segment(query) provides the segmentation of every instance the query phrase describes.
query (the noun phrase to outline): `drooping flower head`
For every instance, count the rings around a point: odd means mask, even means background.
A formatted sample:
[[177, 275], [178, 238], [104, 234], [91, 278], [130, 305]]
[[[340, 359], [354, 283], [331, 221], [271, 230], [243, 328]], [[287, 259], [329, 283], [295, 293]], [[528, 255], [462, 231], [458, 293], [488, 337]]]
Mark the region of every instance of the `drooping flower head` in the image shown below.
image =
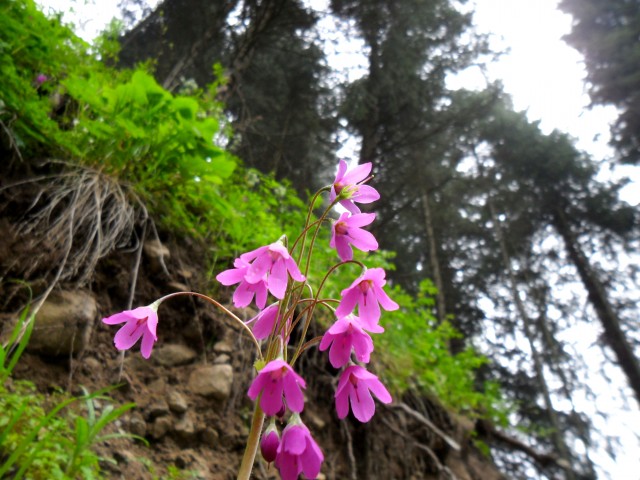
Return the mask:
[[373, 187], [363, 184], [368, 178], [372, 168], [372, 164], [370, 162], [357, 166], [349, 171], [347, 171], [348, 166], [346, 160], [340, 160], [336, 177], [332, 185], [330, 195], [330, 201], [333, 202], [338, 198], [341, 205], [351, 213], [360, 213], [360, 209], [356, 206], [354, 202], [363, 203], [370, 203], [379, 199], [380, 195]]
[[276, 458], [278, 449], [280, 444], [280, 438], [273, 417], [270, 423], [265, 430], [262, 435], [260, 443], [260, 448], [263, 458], [269, 463], [273, 462]]
[[279, 303], [274, 303], [263, 310], [255, 317], [246, 322], [248, 324], [255, 322], [253, 329], [253, 334], [257, 340], [261, 340], [267, 338], [271, 333], [275, 324], [279, 307]]
[[[364, 330], [359, 318], [354, 315], [349, 315], [339, 319], [333, 324], [325, 334], [322, 339], [319, 346], [319, 350], [323, 351], [330, 347], [329, 354], [329, 358], [331, 365], [335, 368], [339, 368], [345, 365], [349, 362], [352, 349], [355, 353], [356, 359], [367, 364], [370, 359], [370, 355], [374, 348], [372, 339]], [[381, 333], [385, 330], [380, 326], [374, 325], [369, 329], [373, 333]]]
[[248, 391], [248, 396], [254, 401], [261, 392], [260, 405], [265, 414], [272, 416], [276, 414], [283, 406], [283, 397], [290, 410], [294, 412], [301, 412], [304, 407], [304, 399], [301, 388], [306, 388], [306, 384], [303, 378], [293, 371], [292, 367], [282, 359], [277, 359], [269, 362], [259, 373], [252, 383]]
[[336, 248], [339, 256], [342, 261], [347, 261], [353, 259], [353, 253], [351, 245], [365, 252], [377, 250], [378, 243], [372, 233], [359, 228], [370, 224], [375, 220], [375, 213], [361, 213], [351, 215], [345, 211], [333, 225], [332, 230], [332, 236], [330, 242], [330, 247]]
[[279, 470], [282, 480], [297, 480], [301, 472], [308, 478], [313, 479], [318, 476], [324, 457], [322, 452], [318, 445], [312, 437], [308, 429], [301, 421], [298, 414], [294, 414], [283, 431], [275, 462], [276, 466]]
[[306, 279], [301, 273], [295, 261], [290, 255], [286, 247], [280, 241], [264, 246], [250, 252], [241, 255], [240, 260], [251, 264], [246, 273], [244, 279], [251, 284], [259, 282], [266, 278], [267, 286], [269, 290], [276, 298], [283, 299], [287, 285], [288, 279], [287, 273], [289, 273], [294, 280], [302, 282]]
[[373, 268], [365, 271], [365, 273], [355, 280], [351, 286], [341, 292], [342, 298], [335, 312], [337, 317], [341, 318], [351, 313], [357, 305], [360, 319], [365, 328], [371, 331], [374, 326], [377, 325], [380, 317], [380, 305], [387, 311], [397, 310], [399, 305], [389, 298], [382, 288], [386, 283], [384, 270], [381, 268]]
[[114, 337], [114, 341], [115, 347], [119, 350], [127, 350], [134, 346], [142, 337], [141, 348], [141, 354], [146, 360], [150, 357], [154, 343], [157, 341], [157, 337], [156, 332], [158, 321], [157, 311], [161, 301], [159, 300], [148, 306], [140, 307], [133, 310], [127, 310], [102, 319], [102, 322], [108, 325], [114, 325], [125, 323], [118, 331]]
[[364, 423], [368, 422], [372, 417], [375, 412], [375, 404], [371, 394], [372, 393], [377, 397], [379, 401], [386, 404], [391, 403], [392, 398], [388, 391], [375, 375], [369, 372], [363, 367], [357, 365], [353, 365], [346, 368], [343, 372], [339, 380], [335, 395], [335, 400], [336, 410], [339, 418], [342, 419], [346, 417], [349, 411], [349, 404], [354, 415], [358, 420]]
[[226, 270], [217, 275], [216, 278], [222, 285], [229, 286], [239, 283], [233, 295], [233, 303], [238, 308], [242, 308], [248, 306], [255, 296], [257, 306], [261, 309], [265, 307], [267, 296], [267, 285], [266, 276], [253, 282], [248, 282], [245, 278], [250, 267], [250, 264], [241, 258], [237, 258], [234, 262], [234, 268]]

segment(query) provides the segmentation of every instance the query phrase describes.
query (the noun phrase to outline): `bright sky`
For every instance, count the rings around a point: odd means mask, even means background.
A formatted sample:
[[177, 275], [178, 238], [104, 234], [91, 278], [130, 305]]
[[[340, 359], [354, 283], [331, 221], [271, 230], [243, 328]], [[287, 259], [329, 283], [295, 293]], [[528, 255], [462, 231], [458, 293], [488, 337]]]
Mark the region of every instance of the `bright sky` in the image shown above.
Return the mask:
[[[541, 128], [546, 132], [556, 129], [566, 132], [575, 138], [579, 148], [592, 154], [596, 160], [608, 159], [613, 154], [607, 145], [609, 137], [609, 125], [615, 117], [615, 109], [611, 107], [596, 107], [588, 110], [589, 100], [583, 81], [585, 75], [580, 55], [562, 40], [562, 36], [570, 31], [571, 17], [557, 10], [558, 0], [471, 0], [471, 5], [475, 5], [475, 22], [480, 33], [491, 33], [491, 44], [494, 50], [509, 50], [499, 61], [488, 67], [487, 72], [490, 80], [501, 79], [507, 92], [512, 94], [516, 110], [527, 110], [530, 120], [541, 120]], [[614, 407], [609, 418], [593, 417], [594, 425], [608, 434], [619, 436], [621, 447], [616, 461], [600, 454], [594, 457], [605, 477], [616, 479], [638, 478], [640, 463], [640, 441], [636, 435], [640, 430], [640, 414], [632, 398], [629, 411]], [[56, 10], [68, 11], [71, 4], [74, 12], [65, 16], [66, 20], [76, 23], [85, 39], [92, 39], [111, 18], [118, 16], [117, 0], [38, 0], [40, 4], [49, 6]], [[486, 81], [476, 67], [450, 80], [450, 87], [482, 88]], [[614, 174], [624, 173], [636, 180], [625, 192], [625, 200], [637, 205], [640, 197], [640, 174], [638, 168], [618, 168]], [[358, 58], [359, 44], [352, 43], [345, 47], [338, 46], [342, 53], [329, 59], [332, 63], [339, 56], [342, 63], [366, 66], [366, 59]], [[622, 399], [605, 395], [596, 399], [599, 409], [620, 404]], [[318, 10], [325, 10], [329, 0], [307, 0]], [[612, 365], [609, 374], [615, 377], [620, 374]], [[591, 372], [589, 380], [596, 381], [599, 372]], [[584, 335], [591, 337], [593, 332], [576, 332], [577, 336]], [[584, 339], [595, 344], [596, 338]], [[357, 68], [349, 73], [357, 75]]]

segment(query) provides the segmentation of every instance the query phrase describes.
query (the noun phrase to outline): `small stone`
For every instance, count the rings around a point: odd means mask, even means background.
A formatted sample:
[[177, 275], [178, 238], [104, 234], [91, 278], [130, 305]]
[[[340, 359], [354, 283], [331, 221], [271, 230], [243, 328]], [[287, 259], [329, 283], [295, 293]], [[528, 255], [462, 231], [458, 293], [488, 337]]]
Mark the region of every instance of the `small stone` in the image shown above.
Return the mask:
[[178, 344], [167, 344], [155, 350], [152, 358], [159, 364], [163, 366], [174, 366], [183, 365], [191, 362], [196, 358], [197, 354], [194, 350], [184, 345]]
[[167, 398], [167, 402], [170, 409], [172, 411], [179, 414], [186, 412], [188, 408], [187, 402], [183, 395], [176, 391], [171, 391]]
[[154, 380], [148, 385], [148, 388], [150, 392], [159, 394], [163, 394], [166, 388], [166, 383], [165, 379], [161, 377]]
[[201, 437], [202, 441], [210, 447], [214, 447], [218, 445], [219, 439], [219, 433], [214, 429], [210, 427], [206, 427], [201, 433]]
[[231, 365], [213, 365], [200, 367], [191, 372], [189, 380], [189, 388], [195, 393], [207, 397], [211, 397], [217, 400], [222, 401], [226, 400], [230, 394], [233, 381], [233, 370]]
[[196, 432], [195, 429], [194, 424], [189, 415], [185, 415], [175, 423], [174, 427], [174, 431], [178, 437], [184, 440], [189, 440], [195, 437]]
[[168, 282], [168, 286], [171, 290], [176, 291], [190, 291], [189, 287], [185, 284], [180, 282], [174, 281]]
[[88, 357], [83, 360], [83, 371], [88, 374], [98, 371], [103, 367], [102, 363], [97, 360], [96, 358], [92, 357]]
[[125, 464], [135, 463], [137, 460], [136, 456], [132, 452], [125, 450], [123, 451], [117, 451], [113, 453], [114, 458], [118, 463]]
[[159, 440], [163, 437], [168, 433], [172, 426], [172, 419], [167, 416], [157, 417], [152, 426], [151, 433], [152, 437]]
[[135, 435], [142, 437], [146, 435], [147, 430], [147, 426], [145, 421], [141, 414], [137, 412], [130, 415], [128, 426], [129, 424], [129, 432]]
[[224, 340], [217, 342], [216, 342], [213, 347], [214, 354], [215, 353], [219, 355], [224, 354], [231, 354], [233, 351], [233, 347], [228, 341]]
[[216, 357], [213, 362], [215, 364], [230, 364], [231, 358], [228, 354], [222, 354], [217, 356]]
[[148, 418], [152, 419], [163, 416], [168, 415], [170, 411], [167, 402], [163, 399], [158, 399], [151, 404], [147, 409]]

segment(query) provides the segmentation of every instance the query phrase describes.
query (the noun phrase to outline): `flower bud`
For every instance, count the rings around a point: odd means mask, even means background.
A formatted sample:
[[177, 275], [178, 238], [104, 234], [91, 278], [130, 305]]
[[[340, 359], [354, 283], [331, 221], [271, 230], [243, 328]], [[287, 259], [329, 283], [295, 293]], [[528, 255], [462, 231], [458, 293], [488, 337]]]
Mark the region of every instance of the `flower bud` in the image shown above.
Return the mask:
[[268, 463], [272, 463], [276, 459], [277, 453], [278, 448], [280, 444], [280, 438], [276, 428], [274, 422], [272, 421], [263, 434], [261, 439], [260, 446], [261, 453], [263, 457]]

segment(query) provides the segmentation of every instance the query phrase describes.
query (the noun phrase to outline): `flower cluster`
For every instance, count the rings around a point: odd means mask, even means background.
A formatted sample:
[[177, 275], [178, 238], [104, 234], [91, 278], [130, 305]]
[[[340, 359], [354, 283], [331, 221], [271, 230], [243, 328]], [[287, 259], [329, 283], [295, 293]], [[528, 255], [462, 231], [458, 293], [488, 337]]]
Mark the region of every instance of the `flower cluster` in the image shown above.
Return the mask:
[[[271, 417], [259, 443], [263, 458], [277, 467], [283, 480], [296, 480], [301, 474], [314, 479], [320, 471], [324, 455], [300, 416], [304, 409], [305, 380], [293, 368], [298, 357], [308, 345], [302, 342], [293, 350], [288, 345], [293, 329], [300, 325], [303, 330], [299, 336], [303, 341], [316, 306], [330, 308], [336, 320], [320, 340], [319, 351], [328, 351], [329, 363], [341, 371], [334, 397], [337, 416], [342, 420], [351, 411], [358, 421], [368, 422], [375, 413], [374, 397], [385, 404], [392, 401], [391, 395], [377, 377], [362, 365], [369, 362], [374, 346], [371, 334], [381, 334], [385, 330], [379, 323], [382, 309], [389, 311], [400, 308], [385, 292], [385, 271], [381, 268], [367, 268], [358, 261], [364, 272], [342, 291], [334, 311], [329, 301], [319, 299], [320, 291], [313, 298], [305, 298], [303, 293], [314, 290], [306, 283], [306, 271], [302, 272], [297, 264], [309, 266], [312, 247], [305, 251], [305, 235], [315, 235], [334, 205], [340, 204], [345, 210], [332, 224], [330, 247], [335, 248], [341, 262], [353, 262], [353, 247], [365, 252], [377, 250], [378, 244], [373, 234], [363, 229], [375, 220], [375, 213], [361, 213], [357, 203], [368, 204], [380, 198], [378, 192], [367, 184], [372, 167], [369, 162], [349, 170], [346, 161], [340, 161], [336, 178], [332, 185], [320, 191], [330, 190], [330, 205], [317, 223], [307, 224], [290, 251], [285, 237], [273, 243], [243, 254], [236, 258], [232, 268], [217, 275], [217, 281], [226, 286], [237, 285], [232, 298], [235, 307], [242, 308], [254, 302], [260, 312], [245, 323], [214, 300], [197, 293], [184, 292], [168, 295], [149, 306], [123, 312], [102, 320], [109, 325], [126, 323], [115, 335], [114, 343], [118, 350], [127, 350], [142, 338], [141, 350], [143, 357], [148, 358], [156, 340], [157, 310], [161, 302], [174, 295], [189, 294], [204, 298], [227, 312], [250, 333], [259, 353], [258, 372], [248, 390], [248, 397], [256, 403], [256, 414]], [[260, 430], [250, 433], [249, 445], [254, 443], [257, 450]], [[275, 419], [283, 420], [288, 414], [287, 424], [279, 434]], [[266, 306], [269, 294], [275, 298], [276, 302]]]

